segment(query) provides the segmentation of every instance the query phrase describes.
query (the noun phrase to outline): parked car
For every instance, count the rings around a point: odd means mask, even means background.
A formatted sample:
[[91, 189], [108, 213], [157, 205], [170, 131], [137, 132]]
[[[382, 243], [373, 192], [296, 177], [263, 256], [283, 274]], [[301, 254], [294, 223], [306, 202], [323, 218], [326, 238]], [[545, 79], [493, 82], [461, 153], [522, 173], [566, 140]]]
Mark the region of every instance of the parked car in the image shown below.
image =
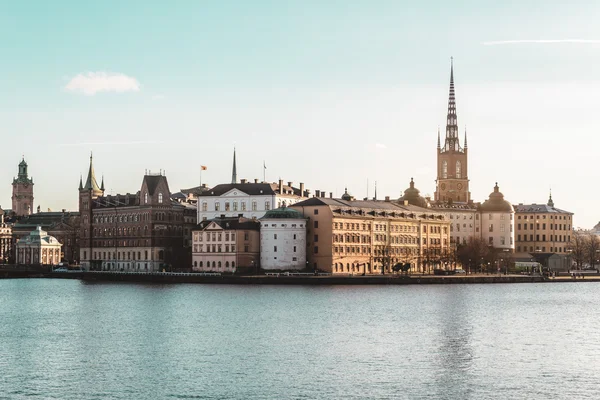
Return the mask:
[[60, 267], [53, 269], [53, 272], [69, 272], [68, 268], [64, 267]]
[[454, 273], [457, 274], [466, 274], [466, 271], [464, 269], [458, 268], [454, 270]]

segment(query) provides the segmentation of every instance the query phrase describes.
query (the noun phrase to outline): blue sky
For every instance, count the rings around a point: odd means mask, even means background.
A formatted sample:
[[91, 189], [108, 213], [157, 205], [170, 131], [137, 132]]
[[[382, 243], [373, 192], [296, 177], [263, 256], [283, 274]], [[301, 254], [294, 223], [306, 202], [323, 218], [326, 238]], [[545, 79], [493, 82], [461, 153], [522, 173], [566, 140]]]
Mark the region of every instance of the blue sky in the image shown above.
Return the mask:
[[[600, 196], [600, 190], [592, 183], [596, 176], [596, 136], [600, 123], [600, 83], [597, 70], [600, 49], [599, 4], [595, 2], [522, 1], [508, 6], [495, 1], [417, 2], [385, 1], [185, 1], [169, 2], [131, 1], [75, 2], [0, 1], [0, 34], [4, 38], [0, 75], [0, 127], [5, 150], [0, 163], [0, 206], [10, 208], [11, 180], [24, 153], [36, 183], [35, 196], [42, 209], [76, 209], [79, 175], [86, 172], [89, 152], [93, 150], [97, 174], [104, 174], [107, 188], [114, 193], [137, 192], [145, 169], [166, 171], [172, 191], [197, 184], [199, 165], [208, 165], [202, 180], [212, 186], [230, 180], [232, 146], [238, 148], [238, 177], [262, 178], [262, 162], [266, 159], [268, 180], [303, 181], [309, 188], [342, 194], [345, 186], [360, 199], [366, 195], [367, 179], [378, 182], [378, 196], [399, 197], [412, 176], [423, 193], [434, 194], [435, 152], [438, 125], [444, 132], [450, 57], [454, 56], [459, 127], [469, 131], [471, 192], [475, 201], [484, 201], [497, 180], [507, 199], [513, 202], [546, 202], [550, 186], [557, 206], [575, 212], [575, 225], [591, 228], [600, 218], [587, 199]], [[590, 42], [487, 43], [514, 40], [586, 40]]]

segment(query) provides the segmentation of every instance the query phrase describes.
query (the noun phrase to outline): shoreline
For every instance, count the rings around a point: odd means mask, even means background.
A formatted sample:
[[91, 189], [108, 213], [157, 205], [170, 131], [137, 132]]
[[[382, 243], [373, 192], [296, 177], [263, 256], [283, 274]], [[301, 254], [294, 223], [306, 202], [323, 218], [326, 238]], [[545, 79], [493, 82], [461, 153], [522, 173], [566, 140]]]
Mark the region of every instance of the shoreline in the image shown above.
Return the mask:
[[98, 272], [44, 272], [32, 270], [24, 270], [12, 269], [10, 270], [0, 270], [0, 279], [27, 279], [31, 278], [54, 279], [77, 279], [87, 282], [119, 282], [142, 283], [177, 284], [187, 283], [206, 284], [260, 285], [301, 285], [324, 286], [347, 285], [417, 285], [466, 284], [537, 283], [579, 282], [600, 282], [600, 275], [588, 275], [584, 278], [573, 279], [569, 276], [559, 276], [555, 278], [545, 278], [540, 276], [520, 275], [478, 275], [456, 276], [416, 275], [407, 276], [401, 275], [343, 276], [321, 276], [249, 275], [245, 276], [233, 275], [206, 275], [190, 273], [132, 273]]

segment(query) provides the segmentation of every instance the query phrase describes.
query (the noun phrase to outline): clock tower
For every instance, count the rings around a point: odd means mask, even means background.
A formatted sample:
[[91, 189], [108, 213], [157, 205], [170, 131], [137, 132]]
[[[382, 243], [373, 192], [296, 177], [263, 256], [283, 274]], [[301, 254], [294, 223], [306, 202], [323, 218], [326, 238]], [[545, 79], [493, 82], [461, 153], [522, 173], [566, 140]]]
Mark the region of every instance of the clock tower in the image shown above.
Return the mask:
[[28, 165], [23, 158], [18, 167], [18, 176], [13, 179], [12, 202], [12, 210], [16, 216], [23, 216], [30, 215], [33, 211], [34, 202], [33, 191], [33, 179], [28, 177]]
[[440, 139], [440, 133], [438, 128], [437, 159], [437, 170], [436, 189], [434, 198], [436, 202], [441, 203], [453, 202], [464, 203], [468, 203], [470, 199], [468, 172], [468, 156], [466, 131], [465, 129], [464, 147], [461, 147], [458, 135], [458, 129], [456, 109], [455, 93], [453, 73], [453, 64], [451, 64], [451, 70], [449, 96], [445, 139], [442, 147]]

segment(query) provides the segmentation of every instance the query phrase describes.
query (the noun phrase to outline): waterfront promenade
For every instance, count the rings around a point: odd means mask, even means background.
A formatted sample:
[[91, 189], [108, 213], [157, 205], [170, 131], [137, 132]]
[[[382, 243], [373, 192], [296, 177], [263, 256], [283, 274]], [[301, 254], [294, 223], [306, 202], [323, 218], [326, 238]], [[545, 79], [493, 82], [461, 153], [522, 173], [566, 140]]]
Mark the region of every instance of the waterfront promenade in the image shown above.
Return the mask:
[[397, 274], [375, 275], [341, 275], [298, 273], [274, 273], [254, 275], [224, 275], [217, 273], [185, 273], [163, 272], [146, 273], [142, 272], [104, 272], [100, 271], [88, 272], [51, 272], [38, 268], [21, 269], [17, 268], [0, 268], [0, 279], [7, 278], [41, 278], [64, 279], [79, 279], [87, 281], [143, 282], [148, 283], [189, 283], [212, 284], [243, 284], [278, 285], [386, 285], [461, 284], [512, 283], [521, 283], [544, 282], [550, 283], [569, 282], [600, 282], [600, 274], [586, 274], [575, 279], [570, 275], [566, 274], [553, 277], [544, 277], [537, 275], [510, 275], [488, 274], [452, 275], [445, 276], [422, 274], [405, 275]]

